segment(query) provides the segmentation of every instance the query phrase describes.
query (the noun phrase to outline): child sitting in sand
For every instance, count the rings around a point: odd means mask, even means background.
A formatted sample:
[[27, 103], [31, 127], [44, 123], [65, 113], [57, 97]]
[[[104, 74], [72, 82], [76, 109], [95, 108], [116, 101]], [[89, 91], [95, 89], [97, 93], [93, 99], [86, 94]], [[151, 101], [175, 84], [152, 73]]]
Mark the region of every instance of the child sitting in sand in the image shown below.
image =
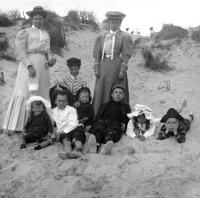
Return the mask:
[[111, 95], [112, 99], [107, 103], [102, 105], [99, 112], [95, 118], [95, 122], [90, 131], [91, 135], [89, 136], [88, 143], [89, 151], [93, 153], [97, 152], [97, 146], [99, 146], [103, 144], [100, 149], [99, 153], [102, 154], [109, 154], [111, 151], [114, 142], [118, 142], [126, 128], [128, 121], [127, 113], [130, 113], [130, 107], [129, 105], [124, 103], [125, 94], [125, 90], [123, 86], [119, 84], [117, 84], [112, 88]]
[[177, 109], [171, 108], [169, 109], [165, 115], [161, 118], [160, 122], [163, 123], [164, 123], [161, 128], [158, 135], [157, 139], [159, 140], [163, 140], [170, 137], [174, 136], [176, 139], [178, 143], [184, 143], [186, 140], [186, 134], [189, 130], [190, 129], [190, 125], [194, 118], [192, 113], [189, 114], [189, 118], [187, 119], [183, 118], [180, 114], [183, 108], [183, 106], [186, 106], [186, 104], [184, 105], [182, 105], [181, 109], [175, 110]]
[[30, 110], [30, 114], [27, 121], [22, 134], [20, 138], [20, 149], [22, 149], [26, 148], [26, 143], [40, 142], [42, 144], [40, 144], [33, 149], [38, 150], [51, 144], [51, 137], [53, 132], [53, 128], [51, 119], [46, 111], [46, 109], [50, 108], [50, 103], [46, 100], [43, 98], [39, 96], [33, 96], [28, 99], [28, 100], [26, 104], [27, 105], [27, 109]]
[[82, 127], [78, 127], [79, 123], [76, 109], [68, 105], [68, 97], [66, 93], [66, 92], [61, 91], [57, 92], [57, 93], [55, 102], [57, 106], [52, 110], [53, 118], [55, 122], [57, 131], [58, 139], [61, 143], [63, 147], [63, 151], [59, 153], [59, 157], [63, 159], [71, 158], [75, 159], [81, 156], [82, 148], [83, 145], [85, 141], [85, 133]]
[[81, 60], [77, 58], [71, 58], [67, 60], [67, 65], [69, 69], [70, 73], [71, 74], [66, 74], [63, 79], [59, 81], [60, 80], [55, 81], [55, 84], [59, 86], [60, 85], [64, 87], [72, 94], [73, 102], [74, 104], [77, 100], [76, 96], [79, 89], [86, 86], [86, 83], [79, 75], [80, 68], [81, 64]]
[[77, 108], [78, 117], [79, 123], [79, 125], [85, 128], [87, 128], [91, 126], [93, 122], [93, 118], [94, 112], [93, 107], [91, 103], [91, 93], [89, 89], [90, 88], [84, 87], [80, 89], [79, 90], [77, 93], [77, 98], [80, 103], [80, 104]]
[[152, 110], [148, 107], [144, 105], [138, 104], [136, 104], [133, 109], [133, 112], [127, 115], [130, 119], [127, 126], [126, 132], [127, 136], [134, 138], [135, 137], [143, 141], [148, 137], [153, 135], [156, 127], [156, 123], [160, 122], [159, 121], [159, 119], [155, 119], [152, 114]]

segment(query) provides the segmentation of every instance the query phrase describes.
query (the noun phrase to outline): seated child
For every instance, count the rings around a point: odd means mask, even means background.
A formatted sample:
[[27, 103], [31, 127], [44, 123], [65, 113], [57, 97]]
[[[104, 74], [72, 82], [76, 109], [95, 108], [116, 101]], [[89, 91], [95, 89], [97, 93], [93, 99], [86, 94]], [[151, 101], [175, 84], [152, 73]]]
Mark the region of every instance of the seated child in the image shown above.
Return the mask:
[[161, 128], [158, 135], [157, 139], [159, 140], [163, 140], [172, 136], [174, 136], [176, 139], [178, 143], [184, 143], [186, 139], [186, 133], [189, 131], [191, 122], [193, 121], [193, 115], [191, 112], [189, 115], [189, 119], [186, 119], [182, 117], [176, 109], [172, 108], [170, 108], [165, 115], [161, 118], [160, 122], [163, 123], [164, 123]]
[[77, 98], [80, 103], [80, 104], [77, 108], [78, 117], [79, 123], [79, 125], [83, 126], [84, 128], [89, 127], [91, 126], [93, 122], [93, 118], [94, 112], [93, 107], [91, 103], [91, 95], [90, 91], [88, 87], [82, 87], [82, 88], [78, 90], [77, 94]]
[[134, 138], [135, 137], [141, 140], [142, 141], [144, 141], [146, 137], [153, 135], [155, 130], [156, 124], [157, 123], [159, 122], [159, 119], [155, 119], [152, 114], [152, 110], [148, 107], [144, 105], [138, 104], [137, 103], [134, 107], [134, 108], [133, 112], [127, 115], [130, 119], [127, 126], [126, 132], [127, 136]]
[[[26, 104], [27, 106], [27, 110], [30, 110], [30, 114], [24, 128], [24, 130], [20, 138], [20, 149], [26, 148], [26, 143], [40, 142], [42, 144], [40, 144], [33, 149], [37, 150], [48, 146], [52, 143], [51, 141], [51, 137], [53, 132], [53, 128], [51, 119], [46, 111], [46, 109], [50, 108], [50, 104], [49, 101], [48, 101], [43, 98], [39, 96], [33, 96], [28, 99], [28, 100]], [[41, 141], [46, 140], [43, 142]]]
[[89, 151], [92, 152], [96, 152], [97, 150], [97, 145], [99, 145], [103, 144], [101, 148], [99, 153], [102, 154], [109, 154], [111, 151], [114, 142], [118, 142], [120, 139], [122, 135], [123, 131], [125, 131], [128, 120], [127, 113], [130, 113], [130, 107], [129, 105], [124, 103], [125, 94], [125, 90], [123, 86], [119, 84], [116, 85], [112, 87], [111, 95], [112, 99], [108, 102], [102, 105], [95, 119], [95, 122], [90, 131], [91, 135], [89, 137], [88, 143]]
[[[72, 158], [77, 158], [81, 156], [82, 147], [85, 141], [85, 133], [82, 127], [78, 127], [79, 121], [78, 123], [78, 118], [76, 109], [68, 105], [68, 97], [66, 93], [66, 92], [61, 91], [57, 92], [57, 93], [55, 102], [57, 106], [52, 110], [53, 118], [55, 122], [57, 130], [58, 139], [61, 143], [63, 147], [63, 152], [59, 152], [59, 157], [63, 159]], [[73, 147], [73, 152], [72, 150]]]
[[67, 65], [69, 69], [70, 73], [71, 74], [66, 74], [62, 80], [55, 81], [55, 82], [56, 85], [60, 85], [66, 88], [72, 95], [73, 101], [73, 105], [77, 100], [76, 96], [79, 89], [86, 86], [86, 83], [79, 75], [80, 68], [81, 64], [81, 60], [77, 58], [71, 58], [67, 60]]

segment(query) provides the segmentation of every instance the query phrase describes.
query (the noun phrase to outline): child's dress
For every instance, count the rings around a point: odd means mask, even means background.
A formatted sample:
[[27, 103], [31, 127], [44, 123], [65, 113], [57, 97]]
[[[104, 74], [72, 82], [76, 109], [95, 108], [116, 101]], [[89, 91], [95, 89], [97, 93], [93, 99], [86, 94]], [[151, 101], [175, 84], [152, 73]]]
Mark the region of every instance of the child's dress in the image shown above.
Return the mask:
[[47, 136], [48, 133], [53, 133], [53, 128], [51, 120], [47, 112], [44, 111], [38, 115], [35, 116], [33, 113], [31, 113], [24, 128], [25, 138], [26, 143], [30, 143], [39, 140], [44, 137]]

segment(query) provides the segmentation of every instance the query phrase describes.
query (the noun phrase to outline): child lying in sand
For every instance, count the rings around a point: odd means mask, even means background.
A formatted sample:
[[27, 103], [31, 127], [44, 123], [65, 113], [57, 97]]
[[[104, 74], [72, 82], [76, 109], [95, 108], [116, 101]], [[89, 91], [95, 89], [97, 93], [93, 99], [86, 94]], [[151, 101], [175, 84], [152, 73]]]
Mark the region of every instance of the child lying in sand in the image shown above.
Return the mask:
[[124, 103], [125, 94], [125, 90], [123, 86], [118, 84], [119, 85], [115, 85], [112, 89], [112, 93], [111, 94], [112, 100], [107, 103], [102, 105], [99, 112], [95, 118], [95, 122], [90, 131], [91, 135], [89, 136], [88, 143], [89, 151], [95, 154], [97, 150], [97, 146], [99, 146], [103, 144], [99, 152], [101, 154], [109, 154], [111, 151], [114, 142], [118, 142], [120, 139], [122, 135], [123, 131], [125, 131], [128, 120], [127, 113], [130, 113], [130, 107], [129, 105]]
[[130, 118], [130, 119], [127, 126], [126, 132], [127, 136], [134, 138], [135, 137], [141, 140], [142, 141], [144, 141], [146, 137], [148, 137], [154, 134], [155, 129], [156, 125], [159, 121], [159, 119], [155, 119], [152, 114], [152, 110], [148, 107], [144, 105], [138, 104], [136, 104], [132, 113], [126, 115]]
[[56, 124], [58, 138], [61, 143], [63, 147], [63, 151], [59, 153], [59, 157], [63, 159], [71, 158], [74, 159], [80, 157], [81, 157], [82, 147], [85, 141], [85, 133], [83, 128], [77, 126], [79, 125], [77, 113], [76, 109], [68, 105], [68, 97], [66, 93], [66, 92], [61, 91], [57, 92], [57, 93], [55, 102], [57, 106], [52, 110], [53, 118]]
[[26, 143], [40, 142], [42, 144], [40, 144], [33, 149], [37, 150], [49, 146], [52, 142], [51, 143], [51, 138], [53, 131], [52, 121], [46, 111], [47, 108], [50, 108], [50, 103], [46, 100], [43, 98], [39, 96], [34, 96], [30, 97], [26, 104], [28, 110], [31, 110], [30, 113], [29, 117], [24, 128], [24, 130], [20, 138], [20, 149], [22, 149], [26, 148]]
[[163, 123], [164, 123], [159, 132], [157, 139], [159, 140], [163, 140], [170, 137], [174, 136], [176, 139], [178, 143], [184, 143], [186, 140], [186, 133], [189, 131], [191, 122], [193, 121], [193, 114], [191, 113], [189, 114], [189, 118], [187, 119], [184, 118], [178, 113], [182, 111], [182, 108], [181, 110], [177, 110], [173, 108], [170, 108], [165, 115], [161, 118], [160, 122]]

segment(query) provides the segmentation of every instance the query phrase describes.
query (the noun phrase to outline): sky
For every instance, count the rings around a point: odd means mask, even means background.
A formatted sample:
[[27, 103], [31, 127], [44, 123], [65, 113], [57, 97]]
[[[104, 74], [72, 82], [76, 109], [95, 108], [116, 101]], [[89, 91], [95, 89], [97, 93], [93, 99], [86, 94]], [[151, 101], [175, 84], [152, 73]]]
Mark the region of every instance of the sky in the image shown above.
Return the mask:
[[122, 30], [125, 30], [125, 28], [129, 28], [130, 31], [136, 31], [138, 28], [142, 35], [149, 35], [149, 28], [153, 27], [155, 31], [159, 31], [162, 27], [163, 24], [168, 24], [170, 23], [184, 27], [184, 28], [193, 27], [200, 25], [200, 0], [1, 0], [1, 10], [5, 11], [14, 9], [18, 9], [21, 13], [32, 10], [33, 7], [39, 5], [54, 11], [60, 15], [63, 16], [67, 15], [68, 11], [72, 9], [85, 10], [89, 11], [93, 11], [100, 22], [105, 18], [105, 13], [108, 11], [120, 11], [126, 14], [126, 17], [123, 21], [122, 26]]

